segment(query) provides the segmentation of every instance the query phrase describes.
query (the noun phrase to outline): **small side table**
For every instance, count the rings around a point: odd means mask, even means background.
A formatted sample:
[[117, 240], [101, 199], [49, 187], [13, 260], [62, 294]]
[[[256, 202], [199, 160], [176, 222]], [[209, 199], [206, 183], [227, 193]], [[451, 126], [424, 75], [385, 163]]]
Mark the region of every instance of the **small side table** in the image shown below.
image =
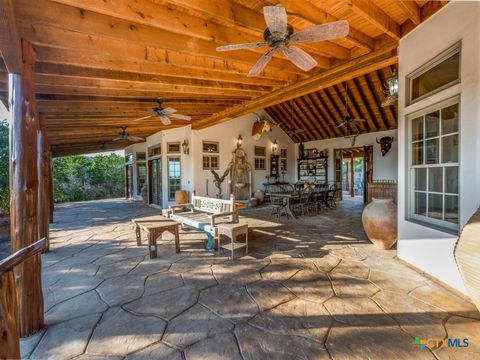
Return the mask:
[[[232, 223], [222, 223], [217, 225], [218, 245], [218, 253], [220, 256], [220, 249], [223, 248], [231, 251], [231, 259], [234, 260], [234, 250], [236, 250], [245, 247], [246, 254], [248, 254], [248, 224], [244, 223]], [[230, 238], [231, 242], [221, 246], [221, 236], [223, 235]], [[237, 242], [237, 238], [240, 234], [245, 236], [245, 243]]]
[[168, 208], [164, 208], [163, 210], [162, 208], [162, 216], [167, 217], [165, 218], [170, 218], [170, 216], [173, 212], [173, 209]]
[[150, 258], [157, 258], [157, 238], [165, 231], [172, 233], [175, 237], [175, 249], [178, 254], [180, 252], [179, 233], [179, 229], [180, 223], [169, 219], [163, 216], [157, 215], [148, 217], [133, 219], [131, 220], [134, 225], [137, 242], [137, 246], [141, 246], [141, 232], [142, 230], [146, 232], [148, 237], [148, 245]]

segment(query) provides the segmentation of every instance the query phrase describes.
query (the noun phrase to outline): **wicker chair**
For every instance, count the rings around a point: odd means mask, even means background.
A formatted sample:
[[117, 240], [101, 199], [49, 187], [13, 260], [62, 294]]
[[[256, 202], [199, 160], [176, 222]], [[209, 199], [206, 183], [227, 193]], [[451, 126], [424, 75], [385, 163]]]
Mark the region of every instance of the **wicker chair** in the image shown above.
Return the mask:
[[326, 194], [326, 205], [331, 209], [336, 209], [335, 195], [336, 195], [337, 190], [337, 186], [335, 183], [330, 185]]

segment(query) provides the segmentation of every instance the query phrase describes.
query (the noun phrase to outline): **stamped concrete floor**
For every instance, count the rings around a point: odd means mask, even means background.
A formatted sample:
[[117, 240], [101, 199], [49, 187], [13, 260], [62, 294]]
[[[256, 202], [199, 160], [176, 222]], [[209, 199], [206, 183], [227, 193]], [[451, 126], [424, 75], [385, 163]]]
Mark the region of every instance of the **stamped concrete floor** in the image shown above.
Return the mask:
[[[345, 202], [334, 211], [325, 211], [321, 215], [294, 220], [273, 221], [265, 208], [248, 210], [242, 215], [250, 224], [250, 254], [231, 261], [224, 255], [219, 257], [203, 249], [205, 236], [195, 231], [181, 231], [181, 254], [175, 254], [172, 236], [165, 234], [159, 246], [159, 257], [150, 261], [146, 246], [137, 247], [129, 219], [159, 212], [154, 209], [121, 199], [58, 205], [52, 230], [52, 251], [42, 256], [46, 330], [22, 340], [22, 357], [36, 359], [266, 359], [423, 359], [480, 358], [480, 315], [472, 304], [396, 260], [395, 250], [378, 251], [366, 240], [360, 221], [362, 205], [354, 202]], [[441, 348], [421, 350], [410, 343], [416, 338], [470, 338], [469, 348]]]

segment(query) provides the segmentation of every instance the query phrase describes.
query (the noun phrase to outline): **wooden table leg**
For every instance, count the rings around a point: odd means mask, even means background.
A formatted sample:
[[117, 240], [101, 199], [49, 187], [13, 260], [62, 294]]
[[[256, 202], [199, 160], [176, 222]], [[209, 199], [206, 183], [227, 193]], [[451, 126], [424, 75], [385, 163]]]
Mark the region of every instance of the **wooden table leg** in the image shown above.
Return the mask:
[[137, 246], [141, 246], [141, 230], [139, 226], [137, 225], [139, 224], [135, 224], [135, 230], [136, 236]]
[[249, 237], [248, 232], [248, 228], [247, 231], [245, 235], [246, 239], [245, 238], [246, 242], [246, 256], [248, 253], [248, 235]]
[[155, 231], [150, 231], [149, 234], [149, 252], [150, 258], [156, 258], [157, 256], [157, 244], [156, 240], [158, 235]]
[[179, 225], [176, 225], [174, 226], [175, 230], [174, 234], [175, 236], [175, 243], [176, 253], [179, 253], [180, 251], [179, 233]]

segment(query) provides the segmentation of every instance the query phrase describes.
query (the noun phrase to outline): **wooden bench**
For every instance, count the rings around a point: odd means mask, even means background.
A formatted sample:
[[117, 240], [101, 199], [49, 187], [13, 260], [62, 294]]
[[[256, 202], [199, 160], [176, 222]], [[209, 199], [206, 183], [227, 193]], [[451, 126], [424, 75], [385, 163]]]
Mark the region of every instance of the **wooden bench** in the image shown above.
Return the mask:
[[235, 206], [234, 196], [232, 194], [229, 200], [197, 196], [193, 195], [191, 203], [185, 204], [171, 205], [170, 207], [173, 211], [169, 218], [178, 222], [185, 226], [191, 227], [199, 230], [205, 232], [208, 238], [207, 245], [207, 250], [213, 250], [215, 246], [215, 241], [218, 237], [218, 232], [217, 225], [221, 223], [238, 221]]
[[177, 253], [180, 252], [179, 235], [179, 229], [180, 223], [166, 217], [159, 215], [133, 219], [131, 220], [134, 225], [136, 236], [137, 246], [141, 246], [141, 230], [145, 231], [148, 236], [148, 242], [150, 258], [157, 258], [157, 238], [166, 231], [171, 232], [175, 237], [175, 248]]

